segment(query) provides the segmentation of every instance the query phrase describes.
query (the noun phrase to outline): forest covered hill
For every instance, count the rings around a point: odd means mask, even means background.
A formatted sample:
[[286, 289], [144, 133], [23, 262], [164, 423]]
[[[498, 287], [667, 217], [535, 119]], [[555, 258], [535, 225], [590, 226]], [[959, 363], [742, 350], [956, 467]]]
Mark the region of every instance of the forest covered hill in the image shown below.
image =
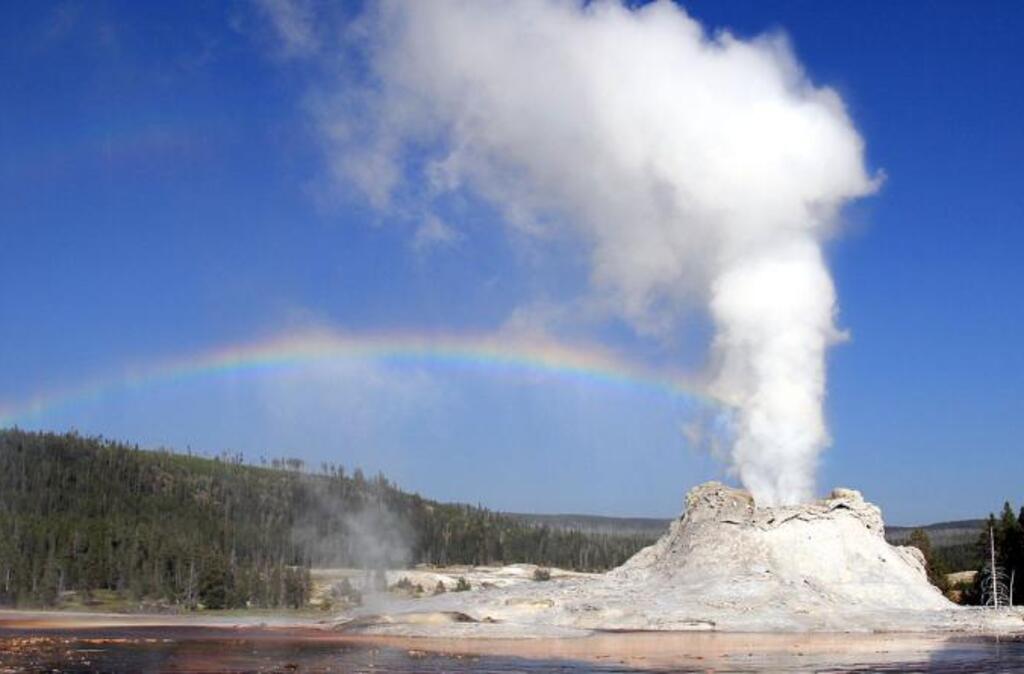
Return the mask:
[[923, 531], [927, 536], [937, 563], [946, 571], [953, 572], [976, 569], [982, 560], [981, 549], [978, 544], [979, 537], [986, 529], [986, 520], [978, 519], [936, 523], [919, 527], [886, 527], [886, 539], [891, 543], [901, 545], [913, 544], [912, 538], [915, 531]]
[[112, 590], [132, 598], [191, 608], [302, 606], [310, 596], [309, 568], [327, 566], [393, 567], [412, 563], [445, 564], [481, 564], [525, 562], [583, 570], [601, 570], [616, 566], [654, 539], [653, 535], [591, 533], [533, 523], [474, 506], [441, 503], [402, 491], [380, 474], [368, 479], [361, 471], [325, 464], [314, 475], [298, 460], [273, 461], [267, 466], [248, 465], [238, 456], [206, 458], [165, 451], [149, 451], [114, 441], [71, 434], [30, 433], [15, 429], [0, 431], [0, 605], [52, 605], [64, 594]]
[[509, 512], [504, 514], [518, 521], [535, 526], [546, 526], [560, 530], [574, 530], [586, 533], [617, 535], [637, 535], [656, 538], [664, 534], [673, 520], [664, 518], [621, 517], [578, 514], [547, 514], [513, 513]]
[[942, 522], [916, 527], [886, 526], [886, 537], [892, 543], [904, 544], [915, 529], [921, 529], [927, 533], [933, 545], [937, 547], [943, 547], [974, 543], [979, 535], [986, 527], [986, 519], [972, 519], [947, 522]]

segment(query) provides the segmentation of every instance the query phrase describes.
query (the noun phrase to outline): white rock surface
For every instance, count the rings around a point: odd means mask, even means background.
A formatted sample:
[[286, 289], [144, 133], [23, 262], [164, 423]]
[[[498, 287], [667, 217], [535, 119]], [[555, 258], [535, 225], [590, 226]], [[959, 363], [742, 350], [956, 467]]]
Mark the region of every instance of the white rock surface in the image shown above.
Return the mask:
[[[854, 490], [837, 489], [827, 498], [812, 504], [758, 509], [748, 493], [713, 482], [695, 487], [687, 496], [684, 514], [657, 543], [639, 552], [620, 567], [608, 573], [444, 595], [393, 604], [385, 617], [361, 616], [349, 625], [363, 632], [412, 635], [513, 636], [565, 635], [595, 630], [859, 631], [946, 631], [999, 632], [1024, 630], [1021, 613], [958, 608], [927, 581], [923, 558], [917, 549], [891, 546], [885, 540], [881, 512]], [[470, 621], [423, 620], [422, 614], [463, 613]]]

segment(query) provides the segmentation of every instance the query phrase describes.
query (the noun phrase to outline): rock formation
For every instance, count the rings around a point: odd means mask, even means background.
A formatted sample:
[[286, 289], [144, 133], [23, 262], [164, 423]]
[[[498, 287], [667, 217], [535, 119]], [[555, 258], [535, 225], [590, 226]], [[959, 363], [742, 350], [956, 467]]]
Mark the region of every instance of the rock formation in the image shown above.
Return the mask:
[[751, 609], [757, 606], [791, 606], [798, 611], [814, 605], [850, 609], [862, 606], [876, 608], [947, 609], [953, 606], [927, 579], [923, 556], [917, 548], [890, 546], [885, 540], [881, 512], [854, 490], [835, 489], [827, 499], [805, 505], [757, 508], [749, 493], [713, 482], [697, 486], [687, 495], [685, 512], [656, 544], [644, 549], [608, 576], [623, 582], [692, 587], [693, 595], [701, 600]]
[[[564, 635], [594, 630], [867, 631], [1024, 631], [1023, 614], [960, 608], [947, 600], [927, 579], [923, 556], [914, 548], [892, 546], [885, 541], [881, 512], [854, 490], [837, 489], [820, 501], [804, 505], [758, 508], [748, 492], [713, 482], [694, 487], [686, 497], [685, 511], [663, 537], [618, 568], [604, 574], [444, 595], [400, 604], [378, 620], [359, 617], [360, 630], [380, 633], [485, 636]], [[470, 619], [459, 623], [417, 620], [414, 615], [454, 613], [464, 614]]]

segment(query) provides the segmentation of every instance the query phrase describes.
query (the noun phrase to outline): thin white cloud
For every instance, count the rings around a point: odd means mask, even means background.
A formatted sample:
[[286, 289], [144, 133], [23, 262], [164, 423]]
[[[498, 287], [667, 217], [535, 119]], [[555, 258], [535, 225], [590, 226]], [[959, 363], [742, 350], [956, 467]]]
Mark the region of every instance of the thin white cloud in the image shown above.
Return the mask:
[[461, 238], [460, 233], [452, 226], [434, 214], [430, 214], [420, 224], [415, 231], [412, 242], [413, 249], [418, 253], [425, 253], [433, 249], [450, 247], [456, 244]]
[[308, 0], [257, 0], [257, 5], [268, 20], [275, 33], [280, 54], [285, 57], [297, 57], [314, 55], [320, 48], [321, 43], [317, 30], [317, 16], [313, 4]]

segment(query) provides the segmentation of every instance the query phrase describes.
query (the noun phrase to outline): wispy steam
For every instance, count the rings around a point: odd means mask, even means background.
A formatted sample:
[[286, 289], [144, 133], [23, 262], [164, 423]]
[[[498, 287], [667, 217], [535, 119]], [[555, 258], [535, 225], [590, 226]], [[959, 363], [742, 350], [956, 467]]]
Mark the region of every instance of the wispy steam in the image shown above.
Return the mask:
[[359, 499], [338, 491], [338, 484], [322, 476], [305, 476], [307, 493], [312, 500], [307, 504], [306, 519], [293, 523], [292, 539], [315, 566], [324, 567], [353, 566], [368, 570], [403, 567], [411, 561], [415, 532], [407, 520], [392, 510], [385, 501], [377, 498]]
[[434, 0], [375, 4], [359, 24], [369, 73], [357, 96], [345, 81], [342, 105], [321, 108], [340, 170], [379, 206], [425, 205], [449, 192], [467, 190], [496, 204], [511, 225], [533, 233], [568, 227], [590, 250], [592, 286], [641, 332], [664, 334], [688, 303], [704, 304], [714, 324], [712, 392], [733, 409], [731, 462], [745, 484], [762, 503], [794, 502], [812, 495], [816, 458], [829, 441], [823, 414], [826, 348], [836, 339], [834, 287], [820, 248], [844, 202], [874, 191], [876, 183], [864, 168], [863, 145], [836, 92], [810, 83], [781, 35], [742, 40], [724, 32], [711, 36], [681, 9], [665, 1], [632, 11], [613, 2], [576, 3], [539, 0], [496, 2]]
[[414, 531], [409, 523], [382, 504], [375, 504], [356, 512], [346, 514], [344, 520], [350, 539], [350, 557], [358, 566], [367, 569], [402, 567], [409, 563], [412, 558], [411, 546], [414, 539]]

